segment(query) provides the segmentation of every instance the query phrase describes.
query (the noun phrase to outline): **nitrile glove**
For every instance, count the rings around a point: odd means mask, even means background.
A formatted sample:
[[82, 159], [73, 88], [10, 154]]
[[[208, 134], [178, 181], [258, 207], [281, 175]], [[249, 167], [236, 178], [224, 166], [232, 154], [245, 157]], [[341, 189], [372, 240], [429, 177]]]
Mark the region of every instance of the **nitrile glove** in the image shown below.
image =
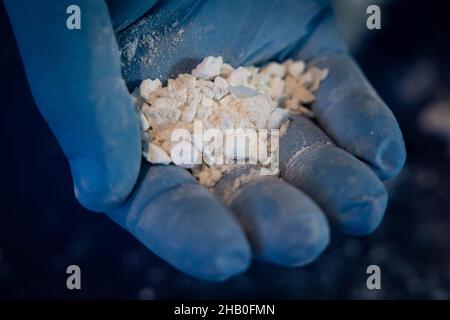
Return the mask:
[[[353, 234], [369, 234], [381, 221], [387, 202], [386, 190], [380, 180], [397, 175], [405, 160], [405, 149], [400, 130], [391, 112], [377, 95], [346, 51], [337, 31], [329, 1], [249, 1], [117, 1], [109, 1], [111, 18], [104, 2], [100, 0], [69, 1], [53, 0], [35, 2], [7, 0], [6, 5], [13, 27], [33, 95], [40, 110], [55, 134], [70, 162], [77, 198], [86, 208], [104, 212], [136, 237], [151, 250], [180, 270], [202, 279], [223, 280], [243, 271], [248, 267], [252, 254], [261, 259], [285, 266], [297, 266], [312, 261], [323, 251], [329, 240], [329, 229], [326, 214], [344, 231]], [[226, 206], [196, 181], [186, 170], [172, 166], [140, 164], [140, 143], [138, 119], [125, 84], [131, 89], [147, 78], [167, 79], [181, 72], [188, 72], [207, 55], [223, 56], [225, 61], [237, 66], [291, 58], [307, 59], [310, 64], [329, 68], [329, 76], [320, 86], [313, 109], [317, 117], [317, 123], [302, 117], [292, 117], [288, 130], [280, 142], [280, 166], [282, 179], [265, 177], [243, 185], [231, 195], [226, 192], [233, 180], [241, 173], [237, 170], [224, 177], [215, 188], [218, 197], [225, 201]], [[82, 11], [82, 29], [69, 31], [65, 28], [66, 7], [76, 3]], [[119, 33], [114, 35], [113, 24]], [[139, 22], [131, 24], [139, 16]]]

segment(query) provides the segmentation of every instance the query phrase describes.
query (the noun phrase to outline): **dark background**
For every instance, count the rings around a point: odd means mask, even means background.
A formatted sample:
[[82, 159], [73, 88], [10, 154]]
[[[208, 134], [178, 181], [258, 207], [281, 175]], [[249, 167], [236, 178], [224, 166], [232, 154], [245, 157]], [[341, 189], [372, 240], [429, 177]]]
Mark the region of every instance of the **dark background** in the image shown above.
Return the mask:
[[[248, 273], [224, 283], [207, 283], [183, 275], [152, 254], [126, 232], [103, 215], [87, 212], [74, 199], [68, 164], [59, 146], [35, 106], [29, 91], [15, 43], [2, 3], [0, 7], [0, 151], [0, 298], [125, 298], [129, 299], [206, 298], [417, 298], [450, 299], [450, 65], [450, 40], [449, 30], [450, 1], [403, 1], [383, 1], [381, 30], [369, 31], [357, 20], [347, 20], [343, 15], [347, 29], [365, 29], [353, 49], [362, 68], [398, 118], [406, 141], [408, 153], [407, 165], [399, 176], [388, 183], [390, 204], [382, 225], [374, 234], [364, 237], [345, 236], [334, 230], [330, 246], [322, 256], [306, 268], [286, 269], [255, 261]], [[66, 267], [71, 264], [78, 264], [82, 271], [82, 290], [69, 291], [66, 287]], [[382, 274], [382, 290], [369, 291], [366, 287], [366, 267], [372, 264], [380, 265]], [[447, 124], [431, 133], [423, 128], [434, 128], [435, 124], [423, 112], [432, 112], [437, 101], [447, 112], [436, 117]], [[365, 8], [355, 13], [365, 21]]]

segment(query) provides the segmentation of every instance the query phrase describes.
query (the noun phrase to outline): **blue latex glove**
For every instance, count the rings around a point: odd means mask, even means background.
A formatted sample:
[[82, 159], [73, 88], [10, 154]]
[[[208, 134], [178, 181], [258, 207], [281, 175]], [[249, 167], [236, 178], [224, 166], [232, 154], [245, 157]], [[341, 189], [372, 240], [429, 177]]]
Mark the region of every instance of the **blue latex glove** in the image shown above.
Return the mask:
[[[70, 162], [77, 199], [90, 210], [105, 212], [151, 250], [180, 270], [203, 279], [222, 280], [245, 270], [252, 256], [281, 265], [296, 266], [312, 261], [323, 251], [329, 240], [329, 228], [325, 214], [341, 229], [351, 234], [368, 234], [379, 224], [386, 208], [387, 194], [381, 181], [398, 174], [405, 160], [405, 149], [400, 130], [391, 112], [376, 94], [346, 51], [337, 31], [329, 1], [298, 0], [268, 1], [148, 1], [109, 1], [111, 19], [102, 0], [66, 1], [29, 1], [7, 0], [6, 4], [36, 103], [55, 134]], [[126, 84], [130, 90], [146, 78], [166, 79], [179, 73], [190, 71], [204, 56], [221, 55], [234, 66], [294, 58], [307, 59], [310, 64], [328, 68], [331, 72], [319, 89], [314, 107], [317, 123], [301, 117], [293, 117], [287, 132], [280, 141], [281, 179], [266, 178], [245, 184], [231, 195], [226, 192], [232, 183], [242, 172], [236, 171], [226, 176], [216, 187], [218, 197], [226, 200], [227, 207], [198, 183], [186, 170], [172, 166], [149, 166], [140, 162], [139, 124]], [[82, 30], [70, 31], [65, 28], [65, 10], [69, 4], [78, 4], [82, 11]], [[140, 16], [139, 22], [129, 25]]]

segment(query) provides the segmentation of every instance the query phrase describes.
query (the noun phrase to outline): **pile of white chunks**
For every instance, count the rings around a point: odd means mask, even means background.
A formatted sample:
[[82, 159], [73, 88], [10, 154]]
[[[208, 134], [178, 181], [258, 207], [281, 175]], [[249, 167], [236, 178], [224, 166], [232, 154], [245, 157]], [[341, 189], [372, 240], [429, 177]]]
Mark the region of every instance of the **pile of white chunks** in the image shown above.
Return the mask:
[[[255, 66], [234, 68], [223, 61], [222, 57], [207, 56], [190, 74], [180, 74], [174, 79], [169, 79], [164, 87], [159, 79], [145, 79], [133, 93], [140, 115], [142, 131], [143, 155], [150, 163], [161, 164], [171, 164], [172, 132], [176, 129], [185, 129], [194, 135], [194, 125], [200, 121], [203, 129], [215, 128], [220, 130], [235, 129], [280, 129], [286, 123], [289, 112], [299, 113], [314, 116], [308, 107], [315, 99], [315, 94], [321, 82], [328, 75], [328, 70], [323, 70], [313, 67], [307, 69], [304, 62], [288, 60], [282, 63], [272, 62], [261, 68]], [[211, 187], [221, 178], [223, 172], [229, 169], [229, 165], [211, 165], [201, 161], [194, 161], [191, 166], [184, 164], [183, 167], [191, 170], [201, 184]], [[191, 144], [199, 158], [209, 154], [192, 140], [185, 142]]]

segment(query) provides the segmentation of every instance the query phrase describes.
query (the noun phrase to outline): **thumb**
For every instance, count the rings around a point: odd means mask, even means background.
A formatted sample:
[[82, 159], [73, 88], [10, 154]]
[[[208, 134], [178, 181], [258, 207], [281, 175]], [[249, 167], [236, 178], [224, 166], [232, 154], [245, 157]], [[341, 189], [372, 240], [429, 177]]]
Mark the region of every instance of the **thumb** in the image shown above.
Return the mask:
[[[56, 136], [70, 163], [74, 184], [75, 194], [83, 206], [95, 211], [105, 211], [121, 204], [131, 191], [138, 175], [140, 164], [140, 142], [139, 123], [132, 101], [121, 76], [119, 54], [106, 5], [102, 0], [63, 1], [59, 0], [28, 1], [23, 0], [6, 0], [5, 4], [16, 38], [32, 93], [40, 111]], [[71, 15], [66, 13], [67, 7], [74, 4], [80, 8], [81, 20], [80, 29], [70, 30], [66, 25], [66, 19]]]

